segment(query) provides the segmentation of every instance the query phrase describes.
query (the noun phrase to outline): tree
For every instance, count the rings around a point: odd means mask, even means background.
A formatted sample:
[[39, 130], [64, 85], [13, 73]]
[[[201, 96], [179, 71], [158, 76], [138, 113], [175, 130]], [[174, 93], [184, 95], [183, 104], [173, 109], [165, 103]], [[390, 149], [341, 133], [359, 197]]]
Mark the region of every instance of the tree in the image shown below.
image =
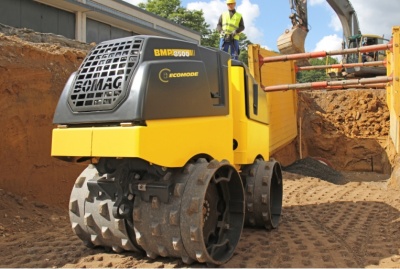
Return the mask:
[[[303, 83], [319, 81], [323, 81], [327, 79], [326, 69], [315, 69], [317, 70], [313, 70], [298, 72], [297, 75], [297, 80], [299, 83]], [[319, 65], [325, 65], [336, 64], [337, 60], [336, 59], [329, 56], [328, 58], [324, 57], [325, 58], [319, 58], [311, 59], [309, 60], [310, 64], [314, 66]]]
[[139, 3], [138, 6], [150, 12], [167, 19], [180, 25], [184, 26], [200, 33], [201, 35], [201, 43], [210, 43], [207, 39], [212, 33], [209, 29], [210, 25], [205, 22], [204, 14], [202, 10], [189, 10], [185, 8], [181, 7], [181, 0], [150, 0], [146, 3]]
[[150, 0], [146, 3], [139, 3], [139, 7], [144, 9], [150, 12], [167, 19], [171, 19], [170, 16], [174, 16], [172, 15], [179, 11], [177, 10], [180, 8], [181, 2], [180, 0], [166, 0], [168, 1], [162, 0]]
[[240, 33], [239, 36], [239, 48], [240, 52], [239, 56], [239, 60], [243, 62], [247, 65], [248, 65], [248, 45], [251, 45], [252, 43], [251, 41], [247, 39], [247, 37], [244, 33]]
[[202, 10], [199, 11], [195, 10], [188, 10], [183, 8], [179, 8], [177, 13], [172, 15], [172, 16], [171, 20], [178, 24], [184, 26], [201, 33], [202, 37], [203, 39], [203, 37], [208, 35], [210, 31], [209, 29], [210, 25], [206, 23], [204, 18], [204, 14]]
[[201, 43], [204, 46], [217, 48], [219, 47], [220, 37], [220, 33], [215, 30], [209, 30], [209, 33], [202, 38]]

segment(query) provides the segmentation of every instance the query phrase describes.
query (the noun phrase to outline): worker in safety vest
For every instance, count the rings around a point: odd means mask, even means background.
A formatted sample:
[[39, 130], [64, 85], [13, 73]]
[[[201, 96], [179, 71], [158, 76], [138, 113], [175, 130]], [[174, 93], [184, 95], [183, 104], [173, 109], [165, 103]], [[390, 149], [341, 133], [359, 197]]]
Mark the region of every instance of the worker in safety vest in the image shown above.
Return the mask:
[[238, 59], [239, 53], [239, 33], [243, 31], [245, 27], [244, 26], [242, 15], [235, 10], [236, 4], [236, 0], [225, 0], [228, 7], [228, 11], [224, 12], [220, 17], [217, 25], [217, 29], [220, 33], [220, 42], [219, 47], [226, 52], [230, 51], [231, 55], [233, 59]]

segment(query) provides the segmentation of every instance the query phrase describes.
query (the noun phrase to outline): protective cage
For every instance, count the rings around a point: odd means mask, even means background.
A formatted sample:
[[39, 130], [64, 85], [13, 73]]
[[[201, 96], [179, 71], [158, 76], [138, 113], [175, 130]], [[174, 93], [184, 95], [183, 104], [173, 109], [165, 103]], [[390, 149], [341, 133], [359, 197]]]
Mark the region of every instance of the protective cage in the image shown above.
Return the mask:
[[131, 38], [120, 39], [116, 42], [104, 42], [95, 47], [85, 59], [79, 70], [70, 93], [68, 101], [71, 108], [74, 112], [83, 112], [105, 110], [110, 110], [116, 107], [127, 94], [128, 84], [131, 76], [136, 67], [139, 60], [143, 39], [129, 37]]

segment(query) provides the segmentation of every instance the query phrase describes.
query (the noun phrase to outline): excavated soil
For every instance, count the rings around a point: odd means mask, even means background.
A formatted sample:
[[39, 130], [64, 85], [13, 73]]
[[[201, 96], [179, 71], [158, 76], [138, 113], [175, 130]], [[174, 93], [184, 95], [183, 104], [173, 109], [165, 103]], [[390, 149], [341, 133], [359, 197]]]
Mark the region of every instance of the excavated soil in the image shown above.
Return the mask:
[[[232, 259], [222, 267], [400, 267], [400, 202], [398, 186], [389, 179], [396, 160], [395, 153], [388, 137], [389, 127], [389, 115], [385, 101], [385, 89], [354, 90], [299, 92], [299, 137], [287, 147], [273, 156], [283, 164], [284, 190], [282, 217], [278, 228], [270, 232], [260, 229], [244, 229], [241, 239]], [[36, 34], [28, 30], [15, 30], [2, 26], [0, 37], [0, 123], [2, 134], [0, 145], [0, 169], [2, 173], [0, 180], [0, 267], [72, 267], [76, 268], [99, 267], [187, 267], [179, 259], [167, 258], [149, 259], [141, 253], [111, 253], [101, 248], [89, 249], [74, 235], [70, 226], [67, 208], [69, 195], [76, 178], [85, 166], [66, 163], [50, 157], [52, 118], [54, 110], [63, 87], [70, 74], [76, 70], [91, 46], [66, 40], [58, 36]], [[200, 264], [194, 264], [189, 267], [205, 267]]]

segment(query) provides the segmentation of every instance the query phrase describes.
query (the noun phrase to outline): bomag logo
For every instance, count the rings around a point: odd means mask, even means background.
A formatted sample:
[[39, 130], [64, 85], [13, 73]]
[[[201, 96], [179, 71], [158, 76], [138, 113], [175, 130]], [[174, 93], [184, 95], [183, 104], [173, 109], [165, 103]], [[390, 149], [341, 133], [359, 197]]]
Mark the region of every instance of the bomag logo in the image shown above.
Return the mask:
[[198, 71], [190, 72], [171, 72], [171, 70], [166, 68], [164, 69], [162, 69], [159, 73], [159, 77], [160, 81], [165, 82], [163, 83], [168, 83], [170, 79], [184, 78], [197, 77], [199, 76], [199, 72]]
[[80, 80], [76, 81], [74, 89], [74, 92], [81, 92], [79, 91], [88, 92], [95, 92], [100, 91], [111, 90], [120, 88], [122, 84], [123, 76], [115, 76], [117, 77], [112, 77], [102, 78], [91, 80]]
[[190, 57], [195, 56], [195, 50], [185, 49], [154, 49], [154, 56], [159, 57]]

